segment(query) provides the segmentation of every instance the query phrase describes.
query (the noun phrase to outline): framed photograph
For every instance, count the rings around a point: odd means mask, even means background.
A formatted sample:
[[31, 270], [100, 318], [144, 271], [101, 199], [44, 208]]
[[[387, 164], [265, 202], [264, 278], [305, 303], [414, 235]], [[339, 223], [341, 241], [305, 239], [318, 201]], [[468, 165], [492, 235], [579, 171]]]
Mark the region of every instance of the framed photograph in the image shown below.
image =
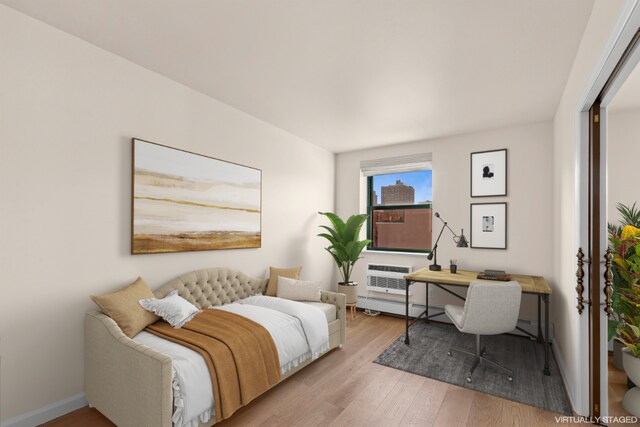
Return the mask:
[[132, 142], [132, 227], [131, 254], [140, 254], [195, 251], [220, 249], [261, 248], [261, 170], [134, 138]]
[[471, 153], [471, 197], [507, 196], [507, 150], [504, 149]]
[[507, 223], [507, 203], [477, 203], [471, 205], [471, 235], [470, 248], [497, 249], [506, 249]]

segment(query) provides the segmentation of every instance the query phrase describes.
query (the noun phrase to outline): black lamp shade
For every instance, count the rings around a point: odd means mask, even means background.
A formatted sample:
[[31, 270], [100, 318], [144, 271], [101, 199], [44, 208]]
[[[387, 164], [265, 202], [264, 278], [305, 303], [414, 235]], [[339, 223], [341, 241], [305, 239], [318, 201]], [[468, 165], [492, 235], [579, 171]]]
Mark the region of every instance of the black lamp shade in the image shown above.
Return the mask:
[[469, 247], [468, 242], [462, 231], [461, 235], [458, 238], [457, 245], [455, 246], [460, 247]]

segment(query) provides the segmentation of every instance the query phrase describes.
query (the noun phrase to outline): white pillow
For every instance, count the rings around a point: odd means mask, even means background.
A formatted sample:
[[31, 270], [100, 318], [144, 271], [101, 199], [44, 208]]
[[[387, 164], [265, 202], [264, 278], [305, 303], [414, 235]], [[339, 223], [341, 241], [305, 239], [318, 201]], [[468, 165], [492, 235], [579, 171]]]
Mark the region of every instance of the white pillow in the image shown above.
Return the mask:
[[278, 276], [277, 297], [297, 301], [321, 301], [321, 283], [318, 281], [304, 281]]
[[174, 290], [165, 297], [161, 299], [152, 298], [139, 300], [139, 304], [146, 310], [152, 312], [161, 317], [174, 328], [181, 328], [184, 324], [192, 319], [200, 310], [192, 304], [177, 294], [177, 290]]

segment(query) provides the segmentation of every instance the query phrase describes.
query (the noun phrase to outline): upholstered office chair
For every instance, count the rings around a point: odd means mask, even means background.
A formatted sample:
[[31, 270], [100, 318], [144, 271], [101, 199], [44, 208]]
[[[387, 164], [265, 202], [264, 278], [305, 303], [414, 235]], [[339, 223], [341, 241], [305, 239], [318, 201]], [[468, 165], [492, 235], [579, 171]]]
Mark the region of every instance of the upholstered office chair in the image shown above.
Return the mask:
[[450, 357], [454, 351], [472, 355], [476, 358], [467, 376], [468, 383], [472, 381], [471, 377], [478, 364], [487, 363], [508, 373], [508, 381], [512, 381], [512, 371], [501, 365], [484, 357], [485, 348], [480, 349], [480, 335], [496, 335], [512, 331], [516, 326], [520, 308], [521, 294], [521, 288], [518, 282], [514, 281], [506, 282], [491, 282], [475, 281], [470, 284], [464, 307], [455, 305], [445, 305], [445, 312], [457, 328], [462, 332], [476, 335], [476, 348], [475, 353], [459, 348], [452, 348], [447, 352]]

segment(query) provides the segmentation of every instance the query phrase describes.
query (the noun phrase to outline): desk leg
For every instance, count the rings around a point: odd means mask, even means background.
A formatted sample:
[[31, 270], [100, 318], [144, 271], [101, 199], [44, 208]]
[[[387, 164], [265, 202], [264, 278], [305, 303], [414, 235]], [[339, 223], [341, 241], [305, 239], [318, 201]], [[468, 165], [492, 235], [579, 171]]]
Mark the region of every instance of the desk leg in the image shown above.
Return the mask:
[[425, 322], [428, 323], [429, 323], [429, 314], [428, 310], [429, 304], [429, 296], [428, 292], [429, 286], [429, 282], [425, 282]]
[[405, 342], [406, 346], [410, 344], [409, 333], [409, 295], [410, 281], [406, 279], [406, 297], [405, 301], [406, 307], [405, 319], [406, 323]]
[[537, 317], [538, 321], [537, 342], [542, 343], [544, 343], [544, 336], [542, 332], [541, 311], [541, 303], [542, 295], [538, 293], [537, 298], [538, 299], [537, 304], [538, 315]]
[[543, 372], [545, 376], [550, 376], [549, 361], [549, 345], [550, 347], [549, 340], [549, 300], [550, 296], [545, 293], [542, 297], [544, 302], [545, 308], [545, 341], [544, 345], [545, 349], [545, 363]]

